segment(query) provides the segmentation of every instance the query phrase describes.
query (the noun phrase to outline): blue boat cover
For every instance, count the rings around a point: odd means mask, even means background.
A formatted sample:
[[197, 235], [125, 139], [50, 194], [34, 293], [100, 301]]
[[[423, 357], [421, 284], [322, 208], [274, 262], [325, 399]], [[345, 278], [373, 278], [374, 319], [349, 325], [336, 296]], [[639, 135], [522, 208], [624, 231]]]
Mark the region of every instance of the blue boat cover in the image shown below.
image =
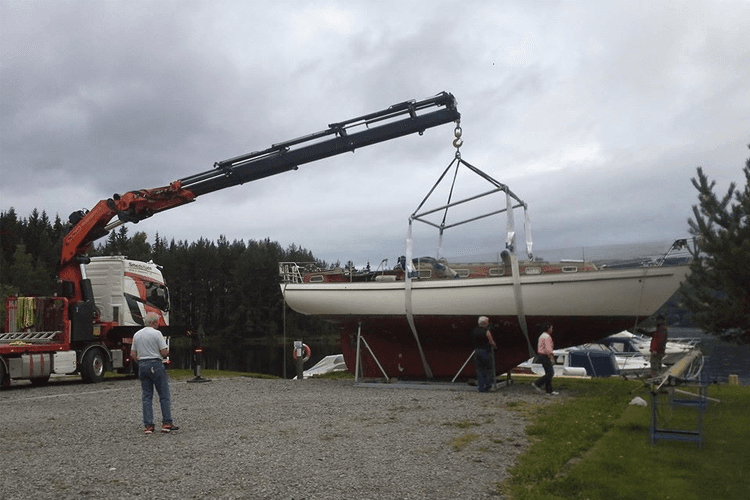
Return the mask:
[[581, 367], [585, 368], [588, 375], [594, 377], [607, 377], [619, 374], [619, 370], [614, 356], [611, 352], [601, 351], [571, 350], [568, 355], [570, 367]]

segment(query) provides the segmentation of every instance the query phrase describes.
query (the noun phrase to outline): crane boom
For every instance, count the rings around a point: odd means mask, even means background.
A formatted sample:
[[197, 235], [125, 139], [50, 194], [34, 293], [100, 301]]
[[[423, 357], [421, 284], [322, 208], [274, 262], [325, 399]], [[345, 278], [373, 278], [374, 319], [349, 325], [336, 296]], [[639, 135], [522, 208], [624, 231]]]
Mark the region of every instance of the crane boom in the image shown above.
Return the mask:
[[166, 186], [127, 192], [99, 202], [92, 210], [75, 212], [69, 217], [73, 226], [64, 237], [58, 273], [60, 280], [68, 283], [69, 291], [64, 295], [75, 300], [86, 300], [78, 284], [82, 278], [80, 265], [89, 259], [86, 255], [93, 241], [106, 235], [112, 228], [127, 222], [136, 223], [159, 212], [185, 204], [204, 194], [296, 169], [301, 165], [414, 133], [422, 134], [426, 129], [460, 120], [455, 97], [446, 91], [420, 101], [411, 100], [392, 105], [386, 109], [341, 122], [331, 124], [323, 131], [273, 145], [267, 149], [217, 162], [211, 170], [174, 181]]
[[[256, 180], [290, 170], [296, 170], [298, 166], [374, 144], [417, 132], [421, 134], [428, 128], [455, 121], [460, 118], [454, 97], [448, 93], [444, 92], [434, 97], [417, 102], [409, 101], [394, 105], [385, 110], [366, 115], [343, 122], [330, 124], [327, 130], [274, 145], [265, 150], [217, 162], [213, 170], [182, 179], [178, 182], [197, 196], [235, 185]], [[444, 109], [418, 115], [418, 110], [443, 105]], [[362, 126], [365, 130], [350, 131]]]

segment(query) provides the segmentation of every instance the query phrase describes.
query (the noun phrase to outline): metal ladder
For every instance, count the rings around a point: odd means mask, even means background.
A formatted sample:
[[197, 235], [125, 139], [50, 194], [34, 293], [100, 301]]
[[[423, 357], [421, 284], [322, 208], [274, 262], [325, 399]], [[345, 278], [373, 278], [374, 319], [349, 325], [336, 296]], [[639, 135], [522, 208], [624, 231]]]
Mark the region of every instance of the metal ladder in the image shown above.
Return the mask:
[[8, 343], [17, 341], [32, 342], [48, 342], [53, 340], [57, 335], [61, 333], [60, 331], [48, 331], [44, 332], [16, 332], [0, 333], [0, 343]]

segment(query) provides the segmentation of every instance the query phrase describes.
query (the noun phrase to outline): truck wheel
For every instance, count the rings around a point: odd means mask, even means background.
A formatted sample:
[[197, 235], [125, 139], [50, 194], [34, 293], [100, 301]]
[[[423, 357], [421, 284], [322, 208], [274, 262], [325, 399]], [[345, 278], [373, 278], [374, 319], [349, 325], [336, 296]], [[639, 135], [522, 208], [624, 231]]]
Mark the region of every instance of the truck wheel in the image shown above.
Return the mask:
[[2, 360], [0, 360], [0, 388], [9, 387], [10, 385], [10, 378], [5, 368], [5, 366]]
[[92, 349], [86, 353], [81, 364], [81, 375], [84, 381], [88, 383], [98, 383], [103, 380], [105, 371], [104, 366], [104, 360], [102, 352], [98, 349]]

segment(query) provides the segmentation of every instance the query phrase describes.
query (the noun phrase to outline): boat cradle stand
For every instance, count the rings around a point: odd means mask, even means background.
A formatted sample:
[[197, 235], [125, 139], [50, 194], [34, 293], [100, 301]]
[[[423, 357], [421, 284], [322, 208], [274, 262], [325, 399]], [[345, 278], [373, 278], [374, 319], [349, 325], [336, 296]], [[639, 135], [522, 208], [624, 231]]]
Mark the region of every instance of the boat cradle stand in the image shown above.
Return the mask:
[[[493, 350], [492, 359], [492, 387], [496, 390], [500, 387], [498, 383], [498, 375], [496, 371], [495, 359], [495, 355]], [[471, 360], [473, 359], [475, 351], [472, 351], [464, 363], [456, 374], [451, 381], [451, 383], [455, 383], [457, 379]], [[511, 372], [510, 371], [505, 374], [506, 377], [504, 382], [502, 382], [502, 386], [506, 387], [513, 383]]]
[[355, 384], [359, 384], [361, 376], [361, 345], [363, 344], [373, 358], [381, 372], [382, 372], [386, 382], [387, 383], [390, 379], [373, 351], [361, 333], [362, 325], [360, 321], [358, 325], [356, 350], [355, 373]]
[[[476, 389], [466, 384], [455, 384], [455, 378], [450, 383], [444, 382], [437, 382], [433, 380], [416, 382], [414, 381], [400, 381], [394, 378], [388, 376], [369, 344], [361, 333], [361, 322], [358, 327], [355, 368], [355, 386], [360, 387], [366, 387], [420, 389], [435, 389], [467, 391], [472, 391]], [[361, 365], [362, 345], [367, 350], [383, 374], [384, 382], [365, 382], [362, 377], [361, 370]], [[473, 356], [473, 350], [469, 357], [460, 370], [456, 377], [461, 373]], [[512, 381], [508, 372], [508, 376], [505, 386], [509, 385]], [[493, 377], [495, 390], [498, 387], [496, 377]], [[493, 362], [493, 373], [495, 371]]]
[[[651, 392], [651, 412], [650, 443], [655, 446], [657, 440], [672, 440], [697, 443], [698, 449], [702, 449], [704, 438], [703, 419], [709, 400], [718, 401], [707, 397], [707, 385], [698, 385], [698, 394], [679, 390], [673, 387], [668, 387], [664, 389], [656, 389]], [[686, 408], [691, 408], [697, 410], [697, 428], [691, 430], [659, 427], [660, 422], [665, 423], [663, 418], [659, 418], [659, 408], [667, 408], [678, 410]], [[676, 394], [687, 396], [687, 398], [678, 398]]]

